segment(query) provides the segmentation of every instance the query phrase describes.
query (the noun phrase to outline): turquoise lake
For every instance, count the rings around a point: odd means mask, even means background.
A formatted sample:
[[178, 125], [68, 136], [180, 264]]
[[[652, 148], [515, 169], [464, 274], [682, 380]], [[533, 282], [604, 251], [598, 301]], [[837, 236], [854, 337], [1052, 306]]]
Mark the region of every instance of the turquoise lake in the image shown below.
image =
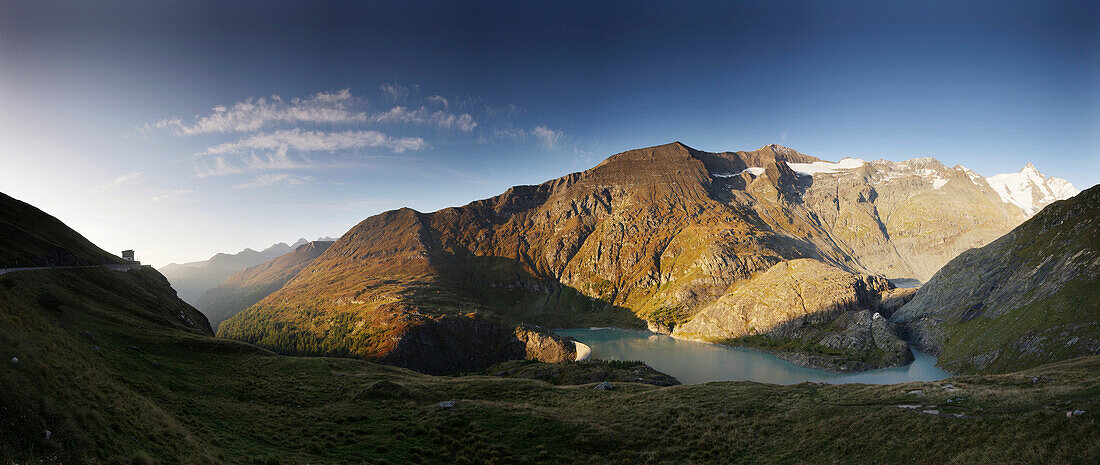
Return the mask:
[[592, 348], [592, 357], [607, 360], [641, 360], [657, 370], [675, 377], [683, 384], [696, 384], [714, 381], [735, 381], [746, 380], [776, 384], [794, 384], [802, 382], [889, 384], [917, 381], [932, 381], [952, 376], [935, 366], [936, 358], [930, 355], [914, 351], [915, 361], [907, 366], [873, 370], [859, 373], [841, 374], [801, 367], [773, 356], [752, 350], [677, 339], [648, 332], [605, 328], [554, 330], [560, 335], [573, 337]]

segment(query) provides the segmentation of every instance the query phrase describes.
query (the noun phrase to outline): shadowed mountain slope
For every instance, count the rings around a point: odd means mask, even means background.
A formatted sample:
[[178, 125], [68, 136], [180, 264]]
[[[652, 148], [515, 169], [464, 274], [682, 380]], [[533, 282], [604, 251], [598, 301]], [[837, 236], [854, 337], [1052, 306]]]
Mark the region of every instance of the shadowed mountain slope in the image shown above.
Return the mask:
[[89, 265], [123, 263], [122, 259], [104, 251], [54, 217], [26, 203], [0, 193], [0, 268]]

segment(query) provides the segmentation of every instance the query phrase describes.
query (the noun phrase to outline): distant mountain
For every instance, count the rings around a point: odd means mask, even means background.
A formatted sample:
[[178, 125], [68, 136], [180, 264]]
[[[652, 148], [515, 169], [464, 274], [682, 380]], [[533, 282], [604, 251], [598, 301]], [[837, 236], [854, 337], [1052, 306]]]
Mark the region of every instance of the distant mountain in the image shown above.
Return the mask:
[[1052, 203], [1005, 236], [982, 248], [967, 251], [947, 264], [903, 307], [893, 315], [894, 321], [904, 325], [913, 343], [939, 356], [941, 365], [954, 372], [1006, 372], [1073, 357], [1100, 353], [1100, 186], [1094, 186], [1072, 198]]
[[[675, 143], [615, 154], [593, 168], [534, 186], [517, 186], [496, 197], [426, 214], [403, 208], [365, 219], [299, 272], [287, 285], [220, 325], [218, 333], [289, 353], [352, 355], [416, 368], [419, 361], [402, 354], [417, 328], [429, 326], [446, 315], [473, 315], [554, 327], [589, 326], [651, 327], [685, 337], [676, 329], [693, 320], [701, 311], [779, 263], [805, 258], [859, 281], [866, 275], [926, 280], [961, 251], [990, 243], [1027, 218], [1020, 209], [1003, 201], [984, 178], [961, 166], [949, 168], [930, 158], [898, 162], [846, 159], [834, 164], [775, 144], [752, 151], [709, 153]], [[819, 342], [850, 327], [848, 334], [874, 337], [849, 325], [865, 322], [860, 312], [880, 308], [875, 297], [860, 296], [859, 303], [830, 316], [800, 315], [754, 327], [755, 334], [774, 336], [766, 342], [801, 351], [814, 349], [791, 340], [805, 336]], [[902, 358], [885, 356], [868, 359], [859, 343], [837, 350], [829, 364], [861, 369], [898, 363]], [[751, 345], [762, 340], [714, 330], [725, 323], [712, 320], [713, 328], [699, 322], [687, 327], [708, 339]], [[800, 320], [820, 329], [797, 335], [782, 330]], [[874, 292], [894, 295], [889, 283]], [[899, 346], [884, 345], [882, 350], [900, 354]], [[812, 272], [791, 278], [812, 281]], [[804, 357], [789, 356], [811, 366], [814, 362]], [[902, 304], [891, 296], [891, 309]]]
[[278, 243], [260, 251], [247, 248], [235, 254], [218, 253], [206, 260], [180, 264], [172, 263], [158, 270], [167, 277], [182, 299], [193, 305], [198, 306], [200, 297], [206, 290], [216, 287], [231, 275], [246, 268], [266, 262], [291, 252], [296, 248], [309, 242], [305, 238], [301, 238], [293, 244]]
[[198, 300], [197, 306], [209, 319], [215, 330], [219, 323], [260, 300], [283, 286], [311, 261], [319, 256], [332, 245], [335, 241], [313, 241], [298, 246], [295, 250], [258, 265], [234, 273], [217, 287], [206, 290]]
[[1048, 178], [1041, 174], [1030, 162], [1019, 172], [994, 175], [985, 179], [1004, 201], [1017, 206], [1029, 216], [1033, 215], [1044, 207], [1058, 200], [1066, 199], [1076, 195], [1080, 192], [1066, 180], [1052, 177]]

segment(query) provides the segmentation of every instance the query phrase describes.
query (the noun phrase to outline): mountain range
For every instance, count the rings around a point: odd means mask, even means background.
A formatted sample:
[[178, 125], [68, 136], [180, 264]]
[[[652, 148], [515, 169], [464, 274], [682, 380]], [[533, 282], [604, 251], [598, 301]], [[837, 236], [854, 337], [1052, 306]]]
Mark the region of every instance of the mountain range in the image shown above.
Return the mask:
[[[516, 360], [458, 376], [434, 376], [349, 358], [279, 356], [255, 345], [213, 337], [204, 316], [178, 297], [165, 278], [151, 267], [107, 267], [118, 260], [54, 218], [28, 204], [0, 195], [4, 264], [40, 265], [48, 268], [3, 272], [0, 282], [0, 463], [154, 464], [359, 463], [581, 463], [716, 463], [734, 458], [753, 463], [1096, 463], [1098, 434], [1094, 424], [1100, 356], [1081, 357], [1008, 374], [959, 376], [944, 380], [888, 385], [802, 383], [786, 386], [754, 382], [721, 382], [671, 387], [676, 381], [636, 362], [587, 361], [558, 363]], [[1008, 236], [1003, 250], [1055, 255], [1049, 276], [1060, 277], [1069, 265], [1095, 264], [1095, 244], [1078, 257], [1059, 252], [1095, 240], [1096, 188], [1086, 191], [1088, 202], [1057, 202]], [[878, 276], [846, 276], [833, 271], [820, 287], [828, 292], [863, 285], [876, 292], [886, 286]], [[764, 282], [787, 273], [824, 272], [816, 259], [782, 262], [760, 275]], [[1096, 313], [1095, 297], [1057, 302], [1060, 308]], [[471, 340], [487, 342], [493, 322], [467, 326]], [[1006, 322], [987, 312], [971, 320], [991, 329]], [[510, 357], [527, 358], [521, 346], [497, 344]], [[1072, 300], [1075, 287], [1095, 285], [1094, 273], [1086, 281], [1061, 287]], [[1015, 271], [1011, 260], [990, 270], [994, 277]], [[419, 332], [429, 348], [443, 333]], [[876, 318], [868, 324], [878, 333], [889, 327]], [[1030, 356], [1059, 357], [1044, 350]], [[856, 297], [884, 301], [881, 294]], [[964, 260], [959, 269], [977, 272]], [[1008, 295], [1004, 286], [990, 295]], [[845, 314], [862, 320], [862, 311]], [[1061, 334], [1042, 334], [1044, 342]]]
[[[167, 277], [184, 301], [197, 306], [200, 298], [207, 290], [216, 287], [231, 275], [246, 268], [261, 264], [291, 252], [300, 246], [309, 243], [307, 239], [301, 238], [292, 244], [278, 243], [259, 251], [248, 248], [234, 254], [218, 253], [206, 260], [182, 263], [183, 264], [171, 263], [158, 270]], [[333, 238], [322, 238], [318, 241], [333, 241]]]
[[[847, 372], [908, 362], [908, 347], [888, 317], [913, 294], [895, 289], [891, 282], [924, 282], [961, 252], [991, 243], [1027, 218], [1031, 210], [1003, 199], [1045, 189], [1058, 194], [1033, 196], [1033, 208], [1075, 191], [1063, 181], [1028, 175], [1033, 184], [997, 184], [961, 166], [949, 168], [928, 157], [899, 162], [847, 159], [832, 163], [775, 144], [751, 151], [713, 153], [696, 150], [679, 142], [615, 154], [594, 168], [533, 186], [517, 186], [496, 197], [428, 214], [402, 208], [365, 219], [302, 268], [280, 288], [219, 325], [218, 334], [293, 354], [339, 354], [398, 363], [416, 369], [435, 354], [409, 354], [419, 336], [454, 318], [539, 324], [547, 327], [610, 326], [655, 329], [675, 336], [763, 348], [803, 365]], [[778, 319], [768, 299], [787, 303], [789, 289], [802, 289], [803, 310]], [[827, 289], [813, 289], [813, 280], [820, 275], [833, 276]], [[796, 272], [771, 271], [780, 263], [797, 263]]]
[[263, 263], [245, 269], [232, 274], [216, 287], [206, 290], [195, 304], [210, 320], [212, 327], [217, 328], [218, 324], [241, 310], [250, 306], [283, 286], [311, 261], [319, 256], [335, 242], [318, 240], [298, 245], [294, 250]]

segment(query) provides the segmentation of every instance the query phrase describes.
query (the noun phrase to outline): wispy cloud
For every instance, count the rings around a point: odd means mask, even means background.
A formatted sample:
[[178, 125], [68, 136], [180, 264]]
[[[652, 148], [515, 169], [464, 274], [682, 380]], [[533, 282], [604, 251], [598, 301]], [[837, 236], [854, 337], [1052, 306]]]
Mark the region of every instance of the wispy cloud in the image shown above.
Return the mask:
[[505, 139], [523, 139], [534, 138], [538, 144], [549, 150], [557, 149], [564, 142], [568, 139], [563, 131], [552, 129], [545, 125], [538, 125], [531, 129], [518, 128], [509, 126], [504, 128], [494, 130], [489, 137], [481, 140], [482, 143], [490, 143], [494, 140]]
[[308, 176], [299, 177], [284, 173], [273, 173], [271, 174], [263, 174], [257, 175], [252, 181], [232, 186], [237, 189], [244, 189], [282, 185], [280, 186], [296, 186], [305, 185], [313, 182], [313, 178]]
[[138, 181], [144, 178], [144, 171], [139, 171], [125, 174], [113, 180], [98, 187], [97, 189], [101, 191], [110, 191], [120, 186], [125, 183], [132, 181]]
[[564, 135], [563, 131], [550, 129], [546, 126], [536, 126], [531, 132], [547, 150], [553, 150], [558, 144], [563, 137]]
[[287, 148], [299, 152], [332, 151], [363, 148], [388, 148], [396, 154], [411, 150], [421, 150], [428, 147], [427, 141], [419, 137], [391, 137], [378, 131], [370, 130], [335, 132], [312, 131], [296, 129], [283, 130], [255, 135], [210, 147], [197, 155], [242, 153], [254, 150], [283, 150]]
[[177, 117], [162, 120], [148, 124], [138, 129], [146, 132], [155, 129], [165, 129], [176, 135], [191, 135], [213, 133], [252, 132], [274, 123], [284, 123], [288, 124], [305, 123], [345, 124], [365, 121], [368, 117], [365, 112], [351, 110], [352, 105], [358, 101], [347, 88], [336, 92], [321, 92], [305, 98], [296, 98], [286, 101], [277, 95], [267, 98], [250, 98], [227, 107], [219, 105], [213, 108], [211, 113], [203, 116], [197, 116], [191, 121], [187, 122]]
[[197, 160], [195, 163], [195, 171], [197, 177], [222, 176], [233, 174], [237, 174], [242, 172], [241, 168], [233, 166], [222, 157], [218, 156], [208, 160]]
[[158, 202], [179, 197], [188, 195], [194, 193], [194, 190], [179, 189], [175, 189], [166, 192], [160, 195], [155, 196], [150, 199], [154, 202]]
[[253, 153], [242, 162], [247, 170], [264, 170], [295, 169], [311, 167], [315, 163], [310, 159], [303, 156], [300, 161], [293, 159], [287, 154], [287, 146], [281, 146], [276, 152], [264, 155], [265, 154], [258, 155]]
[[432, 95], [428, 97], [428, 102], [435, 103], [441, 105], [445, 108], [449, 108], [450, 103], [449, 103], [448, 99], [440, 95]]
[[383, 94], [388, 96], [395, 101], [409, 96], [410, 92], [409, 88], [400, 84], [394, 83], [386, 83], [379, 86]]
[[414, 109], [409, 109], [403, 106], [396, 106], [387, 111], [376, 113], [369, 117], [370, 122], [383, 123], [403, 123], [432, 124], [444, 129], [456, 128], [464, 132], [471, 132], [478, 124], [471, 115], [465, 113], [460, 115], [446, 112], [441, 110], [432, 112], [425, 107]]

